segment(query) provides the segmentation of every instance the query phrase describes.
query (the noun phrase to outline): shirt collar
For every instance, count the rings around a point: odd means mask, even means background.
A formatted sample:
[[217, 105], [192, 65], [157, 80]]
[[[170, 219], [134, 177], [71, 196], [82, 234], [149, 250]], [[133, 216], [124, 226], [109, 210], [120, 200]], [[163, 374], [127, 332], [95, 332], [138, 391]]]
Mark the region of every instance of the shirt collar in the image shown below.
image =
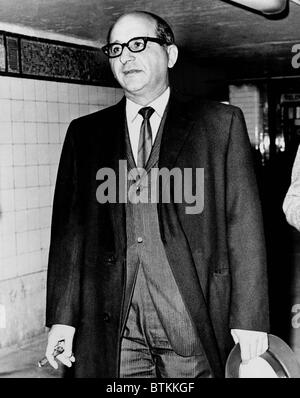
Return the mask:
[[[160, 96], [146, 106], [151, 106], [160, 118], [162, 118], [164, 112], [169, 99], [170, 93], [170, 87], [168, 87]], [[129, 122], [133, 122], [137, 116], [139, 111], [139, 110], [144, 107], [140, 105], [127, 98], [126, 99], [126, 112]]]

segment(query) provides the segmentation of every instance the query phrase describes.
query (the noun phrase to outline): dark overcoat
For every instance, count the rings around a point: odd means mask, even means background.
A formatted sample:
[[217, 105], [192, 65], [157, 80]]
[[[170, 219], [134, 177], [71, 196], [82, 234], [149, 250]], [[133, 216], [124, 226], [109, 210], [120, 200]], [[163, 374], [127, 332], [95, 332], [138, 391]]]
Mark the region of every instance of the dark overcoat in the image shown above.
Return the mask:
[[[187, 214], [186, 207], [192, 205], [184, 200], [177, 204], [172, 196], [170, 203], [157, 203], [161, 236], [171, 268], [189, 313], [200, 336], [209, 362], [215, 377], [224, 377], [224, 364], [233, 341], [230, 335], [230, 328], [268, 331], [269, 325], [265, 246], [260, 203], [252, 161], [251, 149], [242, 113], [238, 108], [214, 102], [195, 101], [182, 103], [172, 96], [162, 138], [158, 167], [204, 169], [204, 208], [199, 214]], [[74, 326], [76, 330], [73, 350], [77, 359], [73, 371], [75, 377], [117, 377], [119, 373], [120, 341], [133, 276], [129, 275], [126, 289], [126, 243], [125, 204], [118, 201], [118, 189], [115, 203], [99, 203], [96, 194], [100, 181], [95, 178], [99, 169], [108, 168], [116, 172], [118, 187], [119, 160], [125, 159], [124, 133], [125, 119], [125, 99], [116, 105], [87, 116], [72, 121], [66, 135], [59, 166], [54, 199], [47, 285], [47, 304], [46, 325], [63, 324]], [[193, 180], [193, 193], [198, 188]]]

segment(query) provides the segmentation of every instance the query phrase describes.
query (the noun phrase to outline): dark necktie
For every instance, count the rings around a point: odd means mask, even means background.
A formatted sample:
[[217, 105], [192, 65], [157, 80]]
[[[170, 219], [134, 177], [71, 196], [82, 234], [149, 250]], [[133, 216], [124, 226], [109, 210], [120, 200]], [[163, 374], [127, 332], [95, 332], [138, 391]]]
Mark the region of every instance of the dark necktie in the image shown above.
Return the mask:
[[150, 122], [150, 118], [154, 111], [153, 107], [144, 107], [139, 110], [139, 114], [141, 114], [143, 118], [143, 121], [141, 125], [139, 138], [138, 149], [137, 164], [138, 168], [145, 168], [148, 159], [152, 148], [152, 132]]

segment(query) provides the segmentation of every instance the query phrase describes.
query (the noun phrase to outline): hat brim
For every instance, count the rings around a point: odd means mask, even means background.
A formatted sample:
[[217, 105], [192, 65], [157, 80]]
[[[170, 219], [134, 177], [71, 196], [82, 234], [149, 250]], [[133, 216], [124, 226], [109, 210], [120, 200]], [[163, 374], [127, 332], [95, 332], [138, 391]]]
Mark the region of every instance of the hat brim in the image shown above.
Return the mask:
[[[268, 335], [269, 343], [269, 347], [267, 351], [263, 354], [260, 357], [267, 361], [272, 368], [275, 372], [278, 378], [300, 378], [300, 366], [294, 353], [288, 345], [282, 340], [278, 337], [271, 334]], [[236, 344], [229, 354], [226, 364], [225, 371], [225, 378], [239, 378], [239, 370], [241, 363], [240, 347], [239, 344]]]

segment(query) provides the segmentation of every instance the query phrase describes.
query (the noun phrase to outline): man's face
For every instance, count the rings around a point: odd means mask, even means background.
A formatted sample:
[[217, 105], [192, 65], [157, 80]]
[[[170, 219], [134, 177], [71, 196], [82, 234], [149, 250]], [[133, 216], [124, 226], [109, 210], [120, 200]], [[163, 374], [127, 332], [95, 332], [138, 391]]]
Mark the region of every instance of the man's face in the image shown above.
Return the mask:
[[[168, 87], [168, 67], [172, 67], [177, 60], [173, 61], [173, 57], [169, 55], [170, 52], [169, 47], [162, 46], [157, 43], [152, 42], [148, 42], [144, 51], [136, 53], [132, 52], [125, 46], [120, 57], [110, 59], [110, 64], [114, 75], [124, 90], [126, 96], [132, 99], [143, 99], [147, 98], [150, 101], [160, 95]], [[157, 37], [155, 22], [143, 16], [137, 15], [127, 15], [118, 20], [111, 33], [110, 39], [110, 43], [126, 43], [131, 39], [135, 37]]]

